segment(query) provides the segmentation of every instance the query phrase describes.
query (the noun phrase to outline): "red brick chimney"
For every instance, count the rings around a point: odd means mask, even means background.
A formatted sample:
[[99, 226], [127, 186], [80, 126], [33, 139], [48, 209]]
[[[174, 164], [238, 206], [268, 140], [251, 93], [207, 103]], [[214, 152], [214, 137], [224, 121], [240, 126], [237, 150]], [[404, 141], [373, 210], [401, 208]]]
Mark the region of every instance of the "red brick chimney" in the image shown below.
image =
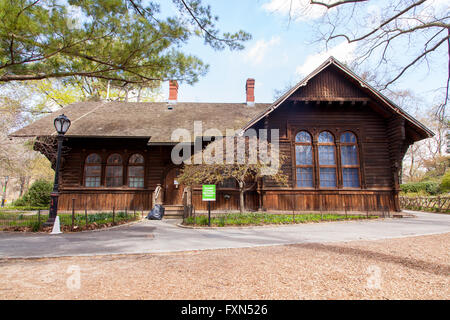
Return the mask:
[[254, 91], [255, 84], [255, 80], [251, 78], [248, 78], [246, 82], [246, 102], [248, 106], [254, 106], [255, 102]]
[[169, 83], [169, 103], [175, 103], [177, 102], [178, 90], [178, 84], [176, 80], [170, 80]]

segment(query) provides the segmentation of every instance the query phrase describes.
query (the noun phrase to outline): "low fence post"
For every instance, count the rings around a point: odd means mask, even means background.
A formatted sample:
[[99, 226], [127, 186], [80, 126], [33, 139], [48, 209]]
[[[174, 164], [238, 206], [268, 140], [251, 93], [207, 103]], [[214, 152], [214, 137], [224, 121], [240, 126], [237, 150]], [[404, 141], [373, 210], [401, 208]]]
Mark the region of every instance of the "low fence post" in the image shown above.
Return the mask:
[[291, 196], [292, 213], [293, 223], [295, 223], [295, 194], [291, 194], [292, 198]]
[[71, 231], [73, 231], [74, 227], [74, 222], [75, 206], [75, 198], [72, 198], [72, 218]]
[[38, 209], [38, 223], [40, 229], [41, 219], [41, 211], [42, 210]]
[[113, 226], [115, 223], [115, 206], [113, 206], [112, 220]]
[[344, 204], [345, 218], [347, 218], [347, 204], [345, 194], [344, 196]]
[[369, 214], [369, 195], [366, 195], [366, 218], [368, 218]]
[[85, 202], [85, 219], [86, 229], [88, 226], [88, 220], [87, 209], [87, 205]]
[[438, 198], [438, 212], [441, 212], [442, 211], [441, 202], [441, 197], [440, 196], [436, 197]]
[[320, 200], [319, 205], [319, 207], [321, 216], [321, 220], [323, 220], [322, 204], [322, 195], [319, 195], [319, 202]]

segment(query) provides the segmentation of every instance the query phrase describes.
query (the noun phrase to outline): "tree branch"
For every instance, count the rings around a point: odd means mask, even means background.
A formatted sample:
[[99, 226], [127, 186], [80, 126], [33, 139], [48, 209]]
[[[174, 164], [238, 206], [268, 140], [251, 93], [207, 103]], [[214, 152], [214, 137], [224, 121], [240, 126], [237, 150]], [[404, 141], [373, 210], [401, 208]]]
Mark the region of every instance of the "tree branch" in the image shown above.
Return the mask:
[[393, 79], [388, 82], [384, 85], [384, 89], [385, 89], [391, 84], [397, 80], [412, 66], [429, 53], [437, 49], [441, 44], [450, 39], [450, 33], [448, 36], [440, 40], [436, 45], [431, 48], [427, 50], [426, 50], [410, 63], [402, 69], [402, 71]]
[[355, 3], [359, 3], [369, 1], [367, 0], [345, 0], [337, 1], [333, 3], [326, 3], [319, 1], [310, 0], [310, 3], [320, 5], [325, 7], [328, 9], [339, 6], [344, 4]]

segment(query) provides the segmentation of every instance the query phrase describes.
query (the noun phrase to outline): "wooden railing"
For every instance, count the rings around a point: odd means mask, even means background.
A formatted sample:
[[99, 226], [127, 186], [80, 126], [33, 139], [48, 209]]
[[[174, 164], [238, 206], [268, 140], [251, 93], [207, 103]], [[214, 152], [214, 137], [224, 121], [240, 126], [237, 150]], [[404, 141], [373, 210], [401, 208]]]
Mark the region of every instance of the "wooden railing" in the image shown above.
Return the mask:
[[450, 213], [450, 197], [445, 196], [445, 197], [438, 196], [420, 197], [412, 197], [400, 196], [400, 204], [403, 209], [426, 211], [438, 212], [445, 213]]

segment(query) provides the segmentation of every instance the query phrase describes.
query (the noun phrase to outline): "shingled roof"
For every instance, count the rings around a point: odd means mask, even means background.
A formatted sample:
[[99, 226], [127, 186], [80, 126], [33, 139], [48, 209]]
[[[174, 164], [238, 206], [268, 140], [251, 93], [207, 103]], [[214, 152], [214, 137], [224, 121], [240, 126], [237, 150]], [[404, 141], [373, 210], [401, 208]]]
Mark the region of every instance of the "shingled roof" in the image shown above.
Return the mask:
[[250, 106], [244, 103], [213, 103], [179, 102], [173, 105], [172, 111], [165, 102], [143, 103], [115, 102], [85, 102], [75, 103], [42, 118], [10, 135], [12, 137], [31, 137], [56, 135], [53, 123], [54, 118], [64, 112], [73, 122], [66, 136], [71, 137], [100, 137], [123, 138], [129, 137], [140, 138], [149, 138], [149, 143], [170, 143], [172, 131], [178, 128], [193, 129], [194, 121], [202, 121], [204, 131], [211, 128], [219, 129], [224, 135], [226, 129], [248, 129], [254, 125], [281, 105], [295, 92], [306, 86], [310, 80], [330, 66], [334, 66], [359, 85], [361, 90], [371, 97], [392, 114], [404, 118], [419, 136], [416, 140], [424, 139], [434, 135], [432, 131], [427, 128], [397, 105], [368, 84], [335, 58], [329, 57], [325, 62], [274, 102], [270, 104], [257, 104]]
[[213, 103], [179, 102], [173, 105], [171, 111], [165, 102], [142, 103], [132, 102], [85, 102], [75, 103], [50, 114], [11, 134], [10, 137], [32, 137], [57, 135], [53, 123], [55, 117], [63, 113], [73, 122], [66, 136], [71, 137], [100, 137], [121, 138], [132, 137], [149, 138], [149, 143], [170, 143], [172, 131], [177, 128], [184, 128], [192, 131], [194, 121], [202, 121], [203, 129], [216, 128], [220, 130], [225, 134], [225, 129], [241, 129], [246, 123], [266, 109], [271, 104], [256, 104], [250, 107], [243, 103]]

